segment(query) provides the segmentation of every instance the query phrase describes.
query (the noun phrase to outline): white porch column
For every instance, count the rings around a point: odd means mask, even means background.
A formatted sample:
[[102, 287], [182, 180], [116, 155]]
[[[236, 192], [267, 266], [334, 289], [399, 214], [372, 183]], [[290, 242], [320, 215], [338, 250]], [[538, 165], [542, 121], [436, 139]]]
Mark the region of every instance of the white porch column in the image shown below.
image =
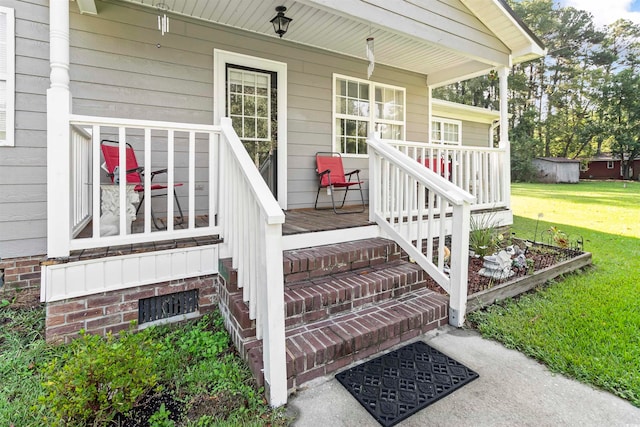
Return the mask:
[[432, 122], [432, 88], [431, 86], [427, 86], [427, 97], [428, 101], [427, 110], [427, 138], [426, 142], [431, 144], [431, 136], [432, 130], [431, 132]]
[[69, 88], [69, 0], [50, 0], [49, 10], [50, 38], [50, 87], [47, 91], [47, 256], [52, 257], [61, 257], [69, 255], [70, 232], [71, 227], [70, 200], [71, 187], [70, 178], [70, 142], [69, 115], [71, 111], [71, 96]]
[[499, 83], [500, 118], [499, 147], [505, 150], [504, 158], [503, 171], [502, 169], [504, 184], [503, 188], [504, 194], [504, 200], [508, 209], [510, 209], [510, 144], [508, 134], [508, 79], [509, 67], [503, 67], [498, 69]]

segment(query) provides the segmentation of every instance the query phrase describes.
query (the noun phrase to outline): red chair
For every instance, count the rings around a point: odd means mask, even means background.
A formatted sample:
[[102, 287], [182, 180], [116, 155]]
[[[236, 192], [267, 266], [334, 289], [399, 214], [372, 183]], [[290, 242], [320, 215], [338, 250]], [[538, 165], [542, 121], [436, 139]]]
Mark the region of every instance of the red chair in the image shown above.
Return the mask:
[[[135, 154], [135, 152], [130, 144], [126, 142], [126, 178], [127, 184], [135, 184], [134, 191], [142, 194], [142, 196], [136, 210], [136, 216], [143, 205], [144, 199], [144, 167], [139, 167]], [[118, 177], [119, 157], [119, 145], [118, 141], [108, 140], [101, 140], [101, 148], [107, 171], [107, 175], [112, 181], [117, 183]], [[168, 185], [164, 184], [152, 183], [150, 189], [153, 197], [160, 197], [168, 195]], [[180, 214], [178, 222], [174, 225], [181, 225], [184, 221], [184, 216], [176, 193], [175, 188], [183, 185], [183, 183], [174, 183], [173, 195]], [[167, 173], [167, 169], [163, 169], [150, 172], [152, 182], [156, 175]], [[155, 229], [162, 229], [167, 227], [160, 227], [152, 209], [151, 208], [151, 215]], [[157, 190], [167, 190], [162, 194], [153, 194]]]
[[450, 180], [451, 172], [450, 163], [443, 158], [428, 158], [420, 159], [419, 157], [418, 162], [425, 164], [424, 166], [436, 173], [438, 173], [443, 177], [449, 177]]
[[[318, 199], [321, 189], [326, 188], [328, 193], [331, 197], [333, 209], [336, 214], [360, 213], [365, 211], [365, 206], [361, 184], [364, 182], [359, 179], [359, 169], [358, 169], [345, 174], [340, 153], [332, 152], [318, 152], [316, 155], [317, 172], [319, 179], [319, 184], [314, 207], [317, 210]], [[362, 205], [362, 209], [357, 211], [345, 211], [339, 212], [337, 209], [343, 208], [349, 190], [354, 190], [359, 189]], [[344, 196], [341, 205], [337, 207], [334, 198], [334, 193], [336, 189], [344, 191]], [[352, 181], [354, 173], [356, 177], [356, 181]]]

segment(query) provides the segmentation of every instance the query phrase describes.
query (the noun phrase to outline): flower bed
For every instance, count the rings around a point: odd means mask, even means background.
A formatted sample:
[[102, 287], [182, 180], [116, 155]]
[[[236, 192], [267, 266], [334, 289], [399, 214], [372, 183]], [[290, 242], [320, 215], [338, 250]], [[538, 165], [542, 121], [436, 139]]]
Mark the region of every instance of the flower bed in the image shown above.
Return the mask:
[[[564, 274], [572, 272], [591, 264], [591, 253], [539, 243], [520, 241], [513, 242], [525, 249], [525, 265], [511, 267], [510, 273], [498, 278], [480, 275], [484, 262], [481, 257], [469, 257], [467, 312], [471, 312], [506, 298], [517, 296]], [[434, 280], [427, 285], [433, 290], [445, 294], [444, 290], [437, 285]]]

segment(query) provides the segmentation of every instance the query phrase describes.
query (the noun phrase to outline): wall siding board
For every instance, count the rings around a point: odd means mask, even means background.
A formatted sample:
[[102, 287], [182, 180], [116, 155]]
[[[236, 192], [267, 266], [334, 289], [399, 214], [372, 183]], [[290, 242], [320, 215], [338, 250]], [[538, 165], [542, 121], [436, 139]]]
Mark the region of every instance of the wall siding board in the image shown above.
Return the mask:
[[44, 95], [49, 86], [49, 78], [42, 76], [37, 76], [22, 74], [16, 80], [16, 93], [34, 94], [39, 95]]
[[[0, 253], [4, 259], [21, 257], [27, 254], [39, 255], [45, 253], [42, 248], [46, 248], [46, 237], [34, 238], [26, 238], [22, 237], [16, 240], [4, 239], [0, 240]], [[2, 224], [1, 223], [0, 228], [1, 230]]]
[[[0, 222], [9, 222], [27, 220], [46, 220], [46, 202], [25, 202], [22, 200], [16, 203], [4, 203], [0, 212]], [[26, 211], [29, 216], [24, 216]], [[36, 212], [36, 214], [30, 213], [32, 212]]]
[[469, 121], [462, 121], [462, 136], [464, 145], [482, 147], [489, 147], [489, 133], [490, 125], [482, 123], [473, 122]]

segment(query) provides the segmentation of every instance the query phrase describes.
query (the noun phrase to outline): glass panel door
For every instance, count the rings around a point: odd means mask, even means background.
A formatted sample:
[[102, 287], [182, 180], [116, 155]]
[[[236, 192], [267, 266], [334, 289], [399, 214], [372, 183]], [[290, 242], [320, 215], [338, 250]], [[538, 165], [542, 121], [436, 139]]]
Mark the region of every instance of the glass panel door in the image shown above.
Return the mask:
[[277, 80], [275, 72], [264, 71], [233, 65], [227, 65], [227, 114], [231, 118], [234, 129], [243, 143], [250, 156], [274, 195], [277, 195]]

